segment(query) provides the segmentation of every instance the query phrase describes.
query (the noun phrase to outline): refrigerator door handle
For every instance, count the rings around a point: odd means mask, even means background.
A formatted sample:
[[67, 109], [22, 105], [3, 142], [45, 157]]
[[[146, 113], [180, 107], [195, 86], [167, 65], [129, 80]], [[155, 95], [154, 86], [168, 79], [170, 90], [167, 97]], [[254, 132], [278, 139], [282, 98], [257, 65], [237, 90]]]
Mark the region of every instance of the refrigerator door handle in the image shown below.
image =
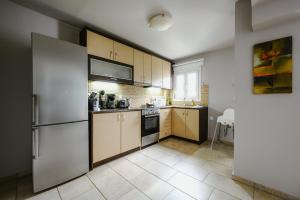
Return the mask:
[[32, 124], [33, 126], [38, 125], [38, 111], [39, 113], [38, 108], [38, 98], [36, 94], [33, 94], [32, 97]]
[[37, 159], [39, 156], [39, 134], [38, 127], [33, 127], [32, 129], [33, 147], [33, 159]]

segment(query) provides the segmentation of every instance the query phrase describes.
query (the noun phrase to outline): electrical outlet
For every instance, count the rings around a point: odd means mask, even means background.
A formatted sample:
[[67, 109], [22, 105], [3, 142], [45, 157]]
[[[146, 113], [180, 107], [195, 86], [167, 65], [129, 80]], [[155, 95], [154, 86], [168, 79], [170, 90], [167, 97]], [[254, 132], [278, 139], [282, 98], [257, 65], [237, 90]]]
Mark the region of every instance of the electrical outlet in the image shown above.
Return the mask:
[[212, 121], [214, 120], [214, 117], [212, 116], [211, 115], [209, 119]]

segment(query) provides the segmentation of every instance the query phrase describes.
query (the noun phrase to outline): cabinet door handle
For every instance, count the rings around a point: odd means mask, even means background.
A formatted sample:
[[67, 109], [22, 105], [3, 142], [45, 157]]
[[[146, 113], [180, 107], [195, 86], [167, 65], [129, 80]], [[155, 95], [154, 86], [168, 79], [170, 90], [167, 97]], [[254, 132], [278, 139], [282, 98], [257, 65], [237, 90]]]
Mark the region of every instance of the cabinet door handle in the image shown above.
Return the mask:
[[109, 55], [110, 59], [112, 59], [112, 55], [113, 53], [114, 52], [110, 51], [110, 57]]
[[124, 121], [125, 120], [125, 116], [122, 112], [121, 116], [122, 114], [122, 120]]
[[120, 112], [117, 117], [117, 120], [120, 121], [120, 117], [121, 119]]
[[118, 58], [117, 57], [117, 52], [115, 52], [115, 58], [114, 59]]
[[33, 146], [33, 159], [38, 159], [39, 155], [39, 132], [38, 127], [33, 127], [32, 132], [32, 136], [33, 142], [32, 140]]

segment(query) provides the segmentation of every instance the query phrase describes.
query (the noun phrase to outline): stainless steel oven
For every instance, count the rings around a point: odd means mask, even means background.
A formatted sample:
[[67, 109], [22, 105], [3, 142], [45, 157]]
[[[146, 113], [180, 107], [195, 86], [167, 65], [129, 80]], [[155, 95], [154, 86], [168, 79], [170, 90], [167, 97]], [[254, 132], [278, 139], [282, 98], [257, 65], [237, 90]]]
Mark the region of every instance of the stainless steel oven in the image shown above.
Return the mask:
[[142, 110], [142, 128], [141, 132], [142, 136], [142, 147], [144, 147], [153, 144], [157, 142], [159, 138], [160, 126], [160, 113], [159, 108], [146, 108]]

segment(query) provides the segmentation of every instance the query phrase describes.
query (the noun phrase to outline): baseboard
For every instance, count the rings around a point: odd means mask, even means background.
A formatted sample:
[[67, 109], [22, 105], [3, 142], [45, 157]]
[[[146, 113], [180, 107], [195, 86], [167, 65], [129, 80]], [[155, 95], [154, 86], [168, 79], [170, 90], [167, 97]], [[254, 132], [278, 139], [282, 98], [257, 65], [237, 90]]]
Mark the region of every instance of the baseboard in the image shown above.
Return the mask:
[[232, 175], [232, 179], [236, 181], [240, 182], [255, 188], [271, 194], [280, 198], [288, 200], [300, 200], [300, 198], [296, 197], [293, 196], [280, 191], [274, 189], [252, 181], [246, 179], [238, 176]]

